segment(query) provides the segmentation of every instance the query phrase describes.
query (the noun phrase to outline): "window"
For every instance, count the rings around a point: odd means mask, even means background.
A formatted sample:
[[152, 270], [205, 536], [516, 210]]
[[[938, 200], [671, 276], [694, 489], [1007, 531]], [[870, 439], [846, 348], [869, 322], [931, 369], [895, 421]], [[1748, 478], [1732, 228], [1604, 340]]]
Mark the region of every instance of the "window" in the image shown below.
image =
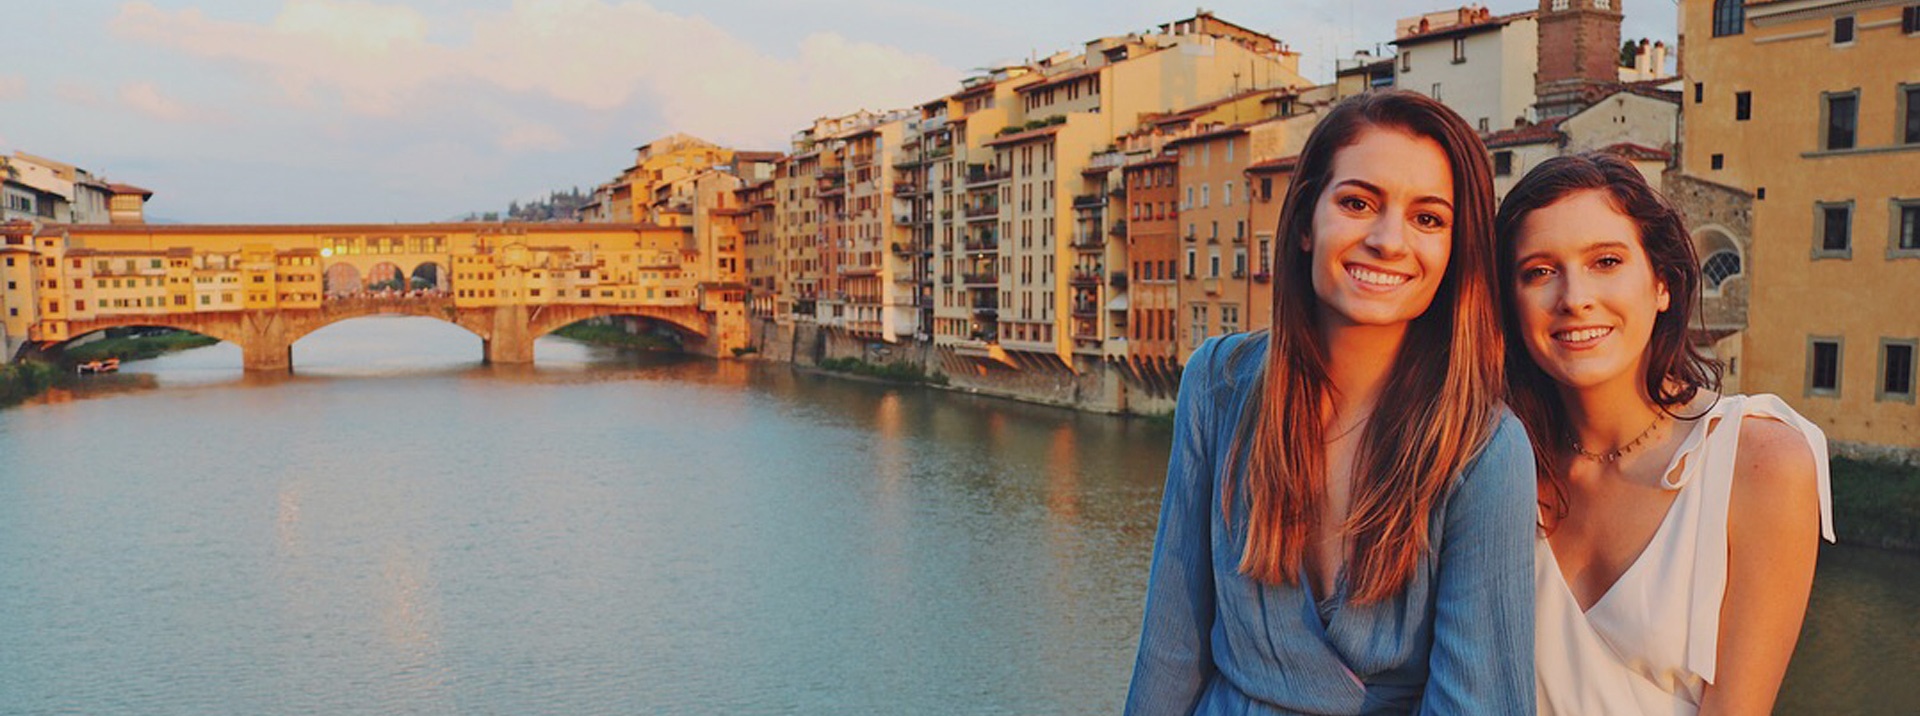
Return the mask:
[[1741, 262], [1739, 256], [1736, 252], [1724, 249], [1715, 252], [1707, 257], [1702, 266], [1702, 274], [1706, 282], [1706, 287], [1710, 289], [1718, 289], [1725, 280], [1741, 273]]
[[1909, 35], [1920, 34], [1920, 5], [1910, 5], [1903, 8], [1902, 19], [1902, 33]]
[[1431, 92], [1430, 94], [1431, 98], [1437, 101], [1442, 101], [1441, 84], [1439, 83], [1433, 83], [1431, 87]]
[[1807, 395], [1812, 396], [1838, 397], [1840, 393], [1842, 343], [1838, 337], [1814, 337], [1809, 340], [1807, 383]]
[[1206, 305], [1191, 305], [1193, 325], [1192, 341], [1196, 345], [1208, 336], [1208, 309]]
[[1594, 0], [1594, 7], [1598, 9], [1611, 9], [1611, 0]]
[[1890, 202], [1892, 206], [1890, 245], [1887, 258], [1908, 257], [1920, 258], [1920, 199], [1895, 199]]
[[1852, 201], [1833, 203], [1816, 203], [1816, 227], [1820, 236], [1813, 254], [1813, 258], [1850, 258], [1851, 248], [1850, 234], [1851, 224]]
[[1453, 53], [1452, 63], [1457, 64], [1464, 63], [1466, 60], [1464, 52], [1465, 44], [1465, 37], [1456, 37], [1452, 39]]
[[1224, 304], [1220, 306], [1221, 312], [1221, 328], [1223, 334], [1235, 332], [1239, 330], [1239, 306], [1231, 304]]
[[1234, 183], [1230, 180], [1223, 183], [1223, 206], [1233, 206]]
[[1195, 249], [1189, 248], [1186, 252], [1186, 265], [1185, 278], [1190, 279], [1194, 279], [1196, 270], [1197, 254]]
[[1824, 132], [1823, 149], [1830, 150], [1852, 149], [1855, 145], [1855, 134], [1857, 119], [1858, 91], [1850, 91], [1839, 93], [1823, 93], [1825, 121], [1823, 122]]
[[1495, 176], [1510, 176], [1513, 172], [1513, 152], [1509, 150], [1494, 151], [1492, 155]]
[[1220, 277], [1221, 261], [1220, 251], [1218, 247], [1211, 247], [1209, 253], [1209, 277], [1216, 278]]
[[1551, 6], [1551, 10], [1558, 11], [1567, 10], [1569, 6], [1569, 0], [1552, 0]]
[[1477, 125], [1479, 131], [1484, 133], [1490, 131], [1490, 121], [1488, 117], [1479, 117]]
[[1751, 117], [1751, 91], [1736, 92], [1735, 99], [1735, 117], [1736, 121], [1748, 121]]
[[1410, 50], [1403, 50], [1399, 53], [1400, 61], [1400, 72], [1405, 73], [1411, 70], [1410, 64], [1411, 56]]
[[1714, 7], [1713, 26], [1713, 36], [1718, 37], [1742, 34], [1744, 25], [1744, 0], [1716, 0]]
[[1920, 144], [1920, 83], [1900, 86], [1897, 101], [1902, 119], [1901, 140], [1902, 144]]
[[1719, 170], [1724, 168], [1724, 155], [1718, 153], [1710, 155], [1710, 165], [1712, 170]]
[[1915, 393], [1915, 350], [1920, 341], [1909, 339], [1902, 340], [1882, 339], [1880, 347], [1879, 384], [1876, 391], [1876, 400], [1914, 403]]
[[1694, 91], [1694, 101], [1697, 105], [1703, 102], [1704, 90], [1704, 83], [1700, 82], [1696, 82], [1693, 87]]
[[1851, 44], [1855, 38], [1855, 18], [1851, 14], [1834, 18], [1833, 31], [1833, 44], [1838, 45]]

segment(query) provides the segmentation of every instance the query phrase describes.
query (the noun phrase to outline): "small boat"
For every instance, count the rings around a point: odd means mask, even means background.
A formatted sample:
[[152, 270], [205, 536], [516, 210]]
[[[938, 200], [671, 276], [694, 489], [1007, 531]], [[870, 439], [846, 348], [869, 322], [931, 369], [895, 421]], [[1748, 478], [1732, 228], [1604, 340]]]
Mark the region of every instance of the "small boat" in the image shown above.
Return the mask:
[[103, 360], [91, 361], [77, 365], [77, 369], [80, 374], [93, 374], [117, 372], [120, 366], [119, 358], [108, 358]]

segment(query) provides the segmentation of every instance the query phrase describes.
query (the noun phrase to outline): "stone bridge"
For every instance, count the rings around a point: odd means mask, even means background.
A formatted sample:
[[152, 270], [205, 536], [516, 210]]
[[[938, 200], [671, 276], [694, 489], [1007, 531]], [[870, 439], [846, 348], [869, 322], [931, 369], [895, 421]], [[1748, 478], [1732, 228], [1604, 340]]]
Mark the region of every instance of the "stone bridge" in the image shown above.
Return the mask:
[[245, 369], [251, 371], [285, 371], [291, 368], [291, 346], [303, 337], [334, 323], [368, 316], [398, 315], [434, 318], [457, 325], [482, 338], [486, 362], [508, 364], [533, 362], [533, 340], [568, 325], [591, 318], [626, 316], [650, 319], [673, 328], [691, 352], [711, 355], [712, 316], [694, 307], [636, 307], [556, 304], [534, 305], [517, 304], [488, 307], [458, 307], [451, 298], [440, 296], [328, 298], [318, 309], [288, 309], [108, 316], [68, 324], [73, 337], [111, 328], [140, 326], [169, 328], [194, 332], [240, 346]]

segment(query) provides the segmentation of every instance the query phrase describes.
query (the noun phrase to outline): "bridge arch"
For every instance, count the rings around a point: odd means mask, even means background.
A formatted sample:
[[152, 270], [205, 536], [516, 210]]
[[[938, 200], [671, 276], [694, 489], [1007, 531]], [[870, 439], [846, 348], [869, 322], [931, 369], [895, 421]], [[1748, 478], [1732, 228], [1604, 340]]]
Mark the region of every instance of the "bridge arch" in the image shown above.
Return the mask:
[[417, 264], [409, 273], [408, 289], [444, 292], [450, 288], [450, 278], [444, 266], [439, 262], [428, 260]]
[[323, 294], [329, 298], [337, 296], [349, 296], [361, 291], [364, 285], [361, 273], [353, 264], [346, 262], [338, 262], [327, 266], [323, 274]]
[[364, 288], [370, 292], [376, 292], [388, 290], [399, 292], [405, 291], [407, 287], [407, 273], [399, 265], [389, 261], [380, 261], [368, 269]]
[[694, 307], [649, 307], [550, 305], [538, 307], [529, 317], [529, 337], [537, 338], [569, 325], [596, 318], [625, 317], [644, 318], [666, 326], [678, 333], [684, 340], [705, 341], [711, 333], [706, 316]]

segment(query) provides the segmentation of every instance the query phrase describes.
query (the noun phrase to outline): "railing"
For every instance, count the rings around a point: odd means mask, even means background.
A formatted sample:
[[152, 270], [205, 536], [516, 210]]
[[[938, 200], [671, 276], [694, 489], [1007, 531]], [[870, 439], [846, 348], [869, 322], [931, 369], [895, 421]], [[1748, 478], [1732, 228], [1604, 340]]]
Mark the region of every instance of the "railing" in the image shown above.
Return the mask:
[[1099, 270], [1095, 269], [1084, 269], [1076, 268], [1070, 275], [1070, 284], [1080, 286], [1098, 286], [1101, 282], [1101, 274]]
[[1006, 180], [1012, 176], [1011, 168], [1003, 169], [995, 169], [988, 167], [970, 167], [966, 177], [968, 185], [993, 183]]
[[1266, 271], [1260, 271], [1253, 274], [1253, 281], [1260, 283], [1268, 283], [1271, 279], [1271, 274]]
[[963, 284], [969, 286], [993, 286], [998, 284], [998, 274], [990, 273], [963, 273], [962, 278]]
[[1114, 271], [1110, 273], [1109, 284], [1115, 288], [1120, 289], [1125, 289], [1128, 284], [1128, 273], [1125, 271]]
[[1115, 219], [1112, 223], [1108, 230], [1109, 235], [1125, 238], [1127, 232], [1128, 224], [1126, 219]]
[[894, 216], [894, 223], [902, 225], [910, 224], [914, 223], [913, 215], [909, 213], [896, 213]]
[[998, 215], [999, 207], [997, 202], [993, 202], [976, 206], [970, 206], [965, 208], [963, 213], [967, 219], [972, 220], [995, 217]]
[[1077, 318], [1097, 318], [1099, 311], [1096, 302], [1087, 301], [1085, 302], [1075, 302], [1072, 308], [1072, 315]]
[[1107, 197], [1103, 194], [1091, 194], [1075, 196], [1073, 200], [1073, 207], [1076, 209], [1088, 209], [1102, 207], [1107, 203]]
[[997, 251], [998, 245], [997, 238], [989, 236], [966, 241], [964, 247], [966, 252], [992, 252]]
[[1099, 250], [1104, 248], [1105, 243], [1102, 237], [1097, 232], [1092, 234], [1085, 234], [1077, 233], [1070, 244], [1071, 248], [1078, 250]]
[[913, 181], [909, 182], [903, 181], [897, 181], [894, 185], [894, 194], [902, 196], [912, 195], [918, 191], [920, 187], [918, 181]]

